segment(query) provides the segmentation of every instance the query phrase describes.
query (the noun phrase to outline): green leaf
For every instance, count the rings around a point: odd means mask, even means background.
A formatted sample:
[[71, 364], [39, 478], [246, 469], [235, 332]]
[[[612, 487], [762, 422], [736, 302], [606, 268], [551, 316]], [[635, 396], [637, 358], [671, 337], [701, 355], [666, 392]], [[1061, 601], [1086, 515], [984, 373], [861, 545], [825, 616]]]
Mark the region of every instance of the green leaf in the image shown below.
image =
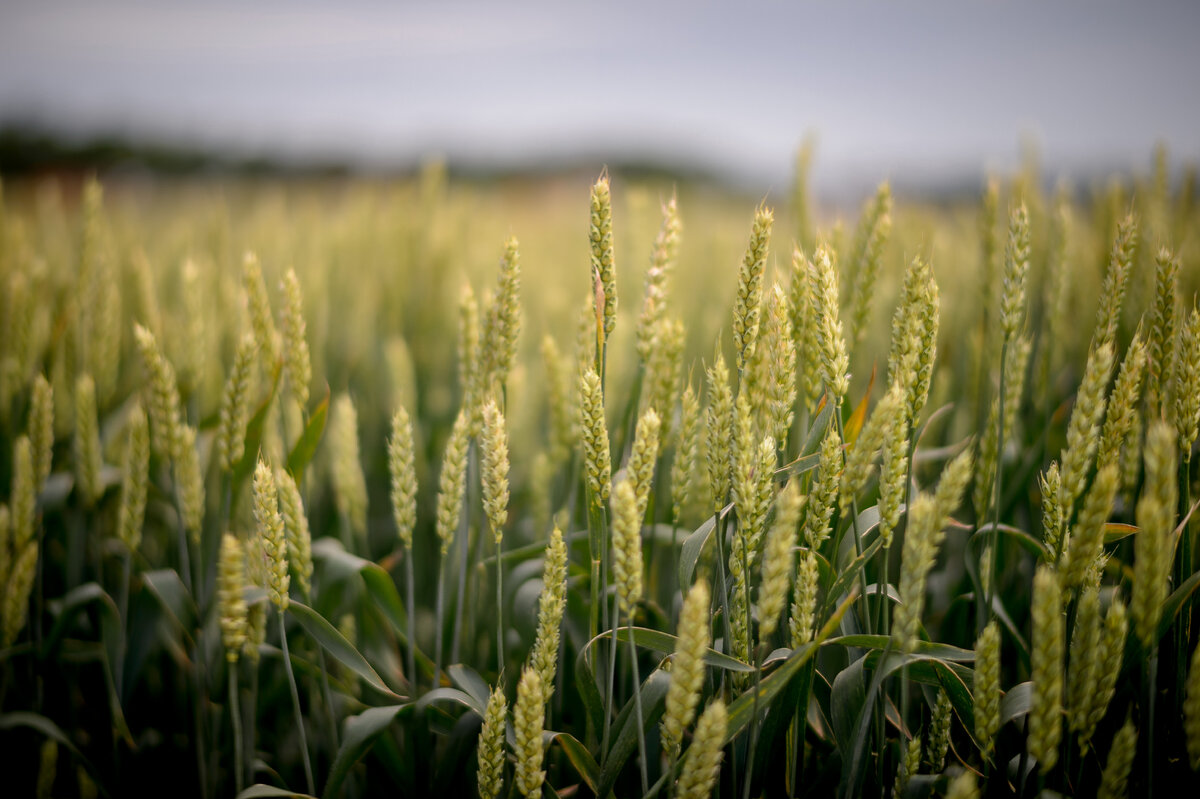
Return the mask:
[[[952, 661], [970, 662], [975, 660], [975, 651], [935, 642], [919, 641], [917, 647], [917, 655], [943, 660]], [[856, 634], [832, 638], [827, 641], [827, 645], [838, 645], [866, 649], [883, 650], [887, 649], [890, 640], [889, 636], [879, 635]]]
[[196, 623], [197, 611], [192, 597], [187, 591], [180, 577], [174, 570], [164, 569], [141, 573], [141, 578], [151, 595], [156, 598], [172, 623], [189, 641]]
[[[696, 564], [704, 547], [713, 533], [717, 516], [715, 515], [707, 520], [684, 540], [680, 550], [678, 570], [679, 586], [690, 588]], [[729, 505], [720, 512], [719, 516], [724, 516], [733, 505]]]
[[289, 602], [288, 609], [312, 638], [330, 653], [334, 658], [353, 671], [376, 690], [386, 695], [396, 698], [401, 698], [389, 688], [361, 654], [327, 620], [314, 610], [300, 602], [293, 600]]
[[105, 796], [110, 795], [100, 781], [100, 775], [94, 766], [55, 723], [45, 716], [28, 712], [14, 712], [0, 715], [0, 730], [24, 727], [32, 729], [53, 740], [70, 751], [72, 755], [90, 774], [98, 790]]
[[[606, 796], [612, 788], [625, 764], [637, 748], [636, 701], [632, 698], [627, 701], [615, 720], [612, 729], [613, 741], [607, 757], [603, 762], [597, 792], [597, 796]], [[670, 675], [657, 668], [647, 678], [641, 687], [641, 702], [643, 713], [643, 731], [651, 731], [663, 713], [666, 695], [670, 682]]]
[[[642, 627], [633, 627], [633, 642], [638, 646], [665, 654], [674, 654], [678, 637], [667, 633]], [[707, 665], [734, 672], [753, 673], [754, 667], [730, 656], [708, 649], [704, 658]], [[629, 627], [623, 627], [618, 630], [618, 640], [630, 641]], [[611, 638], [611, 631], [597, 636], [589, 645], [602, 638]]]
[[1139, 532], [1141, 529], [1134, 525], [1110, 522], [1104, 524], [1104, 545], [1108, 545], [1124, 539]]
[[290, 790], [260, 783], [251, 786], [243, 790], [237, 795], [236, 799], [269, 799], [275, 797], [296, 797], [300, 799], [313, 799], [311, 795], [294, 792]]
[[472, 707], [483, 718], [486, 714], [486, 707], [490, 698], [491, 689], [481, 676], [470, 667], [460, 664], [455, 664], [448, 667], [448, 671], [451, 681], [474, 700]]
[[1031, 709], [1032, 699], [1032, 682], [1026, 681], [1015, 686], [1006, 693], [1001, 703], [1000, 710], [1000, 723], [1001, 727], [1013, 720], [1028, 713]]
[[330, 390], [327, 383], [324, 398], [311, 415], [308, 422], [287, 459], [287, 470], [294, 477], [299, 485], [302, 481], [304, 470], [311, 461], [322, 438], [327, 419], [330, 396]]
[[346, 721], [341, 745], [333, 763], [322, 795], [323, 799], [336, 799], [340, 794], [345, 779], [349, 771], [371, 748], [376, 738], [387, 729], [401, 711], [411, 705], [394, 705], [390, 706], [371, 708], [350, 718]]
[[1200, 583], [1200, 571], [1194, 573], [1177, 588], [1167, 599], [1162, 608], [1162, 612], [1158, 627], [1158, 639], [1162, 638], [1173, 623], [1182, 606], [1196, 590]]
[[570, 734], [565, 732], [554, 732], [549, 734], [551, 744], [558, 743], [568, 760], [588, 786], [593, 794], [600, 795], [597, 789], [600, 779], [600, 767], [590, 753], [583, 744]]
[[580, 695], [592, 730], [598, 730], [602, 728], [605, 711], [603, 705], [603, 700], [599, 692], [595, 676], [587, 660], [589, 642], [586, 646], [581, 648], [576, 658], [575, 667], [575, 686]]

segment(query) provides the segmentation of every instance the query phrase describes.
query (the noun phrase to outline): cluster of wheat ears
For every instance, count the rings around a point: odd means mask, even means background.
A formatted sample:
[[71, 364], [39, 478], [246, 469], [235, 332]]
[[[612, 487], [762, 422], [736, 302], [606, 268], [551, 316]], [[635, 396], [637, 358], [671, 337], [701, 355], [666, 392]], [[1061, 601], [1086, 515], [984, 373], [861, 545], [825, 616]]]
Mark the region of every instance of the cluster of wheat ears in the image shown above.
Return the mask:
[[[771, 207], [756, 207], [746, 243], [741, 201], [688, 191], [664, 194], [657, 231], [644, 186], [616, 198], [605, 173], [574, 203], [558, 188], [456, 184], [434, 166], [403, 186], [230, 185], [83, 187], [78, 204], [52, 184], [14, 183], [0, 199], [0, 484], [11, 486], [0, 510], [0, 736], [12, 780], [36, 795], [116, 796], [151, 790], [202, 796], [379, 795], [622, 796], [1145, 795], [1195, 782], [1200, 764], [1200, 649], [1192, 465], [1200, 419], [1199, 217], [1191, 173], [1175, 191], [1160, 153], [1151, 176], [1086, 195], [1044, 195], [1032, 170], [987, 186], [980, 205], [894, 207], [887, 183], [867, 202], [852, 234], [815, 226], [802, 157], [783, 250]], [[477, 295], [471, 284], [500, 242], [495, 288]], [[694, 200], [699, 224], [690, 250], [683, 223]], [[525, 224], [541, 249], [501, 234]]]

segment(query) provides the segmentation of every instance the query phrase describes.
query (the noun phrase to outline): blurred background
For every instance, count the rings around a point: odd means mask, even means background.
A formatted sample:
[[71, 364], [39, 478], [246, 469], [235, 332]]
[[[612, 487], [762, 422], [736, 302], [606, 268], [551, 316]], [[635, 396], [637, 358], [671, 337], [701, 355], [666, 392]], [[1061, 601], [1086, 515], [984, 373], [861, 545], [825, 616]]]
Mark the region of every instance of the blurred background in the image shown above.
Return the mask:
[[1195, 78], [1200, 75], [1200, 4], [1192, 2], [853, 2], [708, 4], [615, 2], [601, 4], [298, 2], [10, 2], [0, 9], [0, 173], [10, 176], [74, 168], [181, 173], [228, 171], [406, 174], [431, 158], [445, 158], [452, 174], [554, 172], [579, 168], [593, 174], [598, 164], [713, 179], [760, 193], [787, 191], [797, 147], [806, 136], [815, 146], [812, 187], [824, 201], [858, 201], [885, 177], [902, 193], [976, 192], [984, 176], [1036, 157], [1048, 182], [1065, 178], [1078, 186], [1112, 173], [1148, 169], [1152, 147], [1164, 143], [1175, 166], [1200, 159]]

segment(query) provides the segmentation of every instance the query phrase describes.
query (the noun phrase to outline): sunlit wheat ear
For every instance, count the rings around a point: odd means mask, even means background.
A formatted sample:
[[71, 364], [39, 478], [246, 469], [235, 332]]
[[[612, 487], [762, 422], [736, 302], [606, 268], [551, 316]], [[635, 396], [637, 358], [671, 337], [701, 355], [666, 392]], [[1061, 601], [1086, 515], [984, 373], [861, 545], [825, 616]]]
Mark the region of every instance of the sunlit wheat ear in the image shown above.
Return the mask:
[[102, 462], [96, 404], [95, 385], [91, 377], [85, 373], [77, 378], [75, 389], [75, 411], [74, 415], [76, 428], [73, 441], [76, 477], [85, 505], [90, 506], [98, 499], [102, 491], [101, 476]]
[[357, 410], [350, 396], [344, 394], [337, 397], [331, 410], [330, 453], [332, 461], [332, 479], [337, 510], [345, 517], [354, 536], [360, 538], [365, 536], [368, 498], [359, 450]]
[[893, 533], [900, 521], [901, 507], [904, 501], [908, 473], [906, 458], [909, 448], [907, 412], [903, 407], [895, 413], [895, 418], [885, 427], [881, 447], [881, 457], [878, 506], [880, 512], [879, 535], [885, 547], [890, 546]]
[[284, 358], [283, 365], [285, 377], [298, 405], [303, 408], [307, 405], [312, 374], [311, 362], [308, 344], [306, 338], [306, 323], [303, 315], [302, 294], [298, 279], [294, 270], [289, 268], [283, 279], [284, 302], [282, 332]]
[[554, 337], [548, 334], [542, 340], [541, 351], [546, 377], [547, 404], [549, 413], [550, 459], [554, 465], [565, 463], [577, 444], [578, 431], [577, 412], [573, 405], [573, 388], [571, 384], [571, 368], [567, 360], [561, 354]]
[[1190, 462], [1192, 446], [1200, 433], [1200, 311], [1194, 305], [1180, 329], [1176, 362], [1174, 401], [1174, 419], [1177, 430], [1179, 447], [1185, 461]]
[[939, 321], [939, 303], [938, 290], [927, 262], [921, 256], [913, 259], [906, 271], [900, 302], [893, 317], [890, 349], [888, 361], [888, 385], [898, 382], [903, 386], [906, 397], [906, 421], [909, 426], [914, 425], [928, 397], [936, 351], [936, 343]]
[[808, 548], [815, 552], [819, 549], [830, 533], [830, 521], [838, 495], [843, 464], [841, 439], [835, 425], [830, 424], [821, 444], [818, 465], [818, 470], [811, 487], [805, 515], [803, 537]]
[[149, 397], [148, 408], [152, 434], [151, 441], [153, 453], [164, 458], [174, 458], [179, 450], [179, 429], [181, 424], [179, 391], [173, 368], [163, 355], [153, 334], [141, 325], [134, 325], [135, 339], [149, 378]]
[[457, 324], [457, 367], [458, 387], [462, 398], [461, 403], [463, 407], [474, 409], [474, 425], [477, 429], [482, 424], [480, 399], [483, 389], [484, 380], [481, 347], [481, 327], [479, 303], [469, 282], [464, 280], [459, 296]]
[[179, 490], [180, 509], [185, 527], [194, 544], [199, 544], [205, 509], [205, 495], [204, 476], [196, 443], [197, 430], [189, 425], [182, 424], [179, 431], [180, 448], [175, 465], [175, 475]]
[[974, 772], [968, 770], [964, 770], [951, 780], [947, 788], [946, 799], [979, 799], [980, 793]]
[[43, 374], [39, 373], [35, 376], [32, 384], [28, 427], [32, 450], [35, 479], [39, 493], [51, 471], [54, 440], [54, 399], [52, 386]]
[[918, 494], [913, 501], [908, 513], [908, 526], [902, 553], [902, 569], [899, 589], [900, 603], [895, 610], [893, 640], [901, 650], [908, 652], [914, 651], [917, 643], [917, 632], [924, 606], [926, 579], [935, 562], [942, 538], [936, 501], [929, 495]]
[[819, 587], [819, 570], [817, 556], [810, 549], [802, 549], [798, 556], [795, 583], [794, 600], [790, 608], [789, 627], [790, 646], [794, 649], [808, 642], [813, 637], [816, 605]]
[[252, 252], [246, 252], [243, 259], [243, 287], [246, 294], [252, 328], [266, 373], [271, 374], [279, 360], [277, 337], [270, 301], [258, 256]]
[[535, 641], [530, 657], [530, 663], [537, 672], [541, 683], [544, 698], [547, 704], [553, 695], [559, 654], [560, 630], [566, 605], [567, 575], [567, 553], [561, 530], [556, 527], [552, 531], [543, 566], [543, 588], [539, 600], [538, 621]]
[[1115, 241], [1112, 247], [1109, 266], [1102, 285], [1094, 338], [1094, 347], [1105, 344], [1114, 345], [1118, 324], [1130, 269], [1136, 250], [1138, 238], [1138, 227], [1135, 218], [1131, 215], [1126, 217], [1119, 223]]
[[683, 348], [686, 342], [686, 328], [679, 318], [664, 318], [658, 323], [652, 341], [654, 345], [646, 369], [646, 379], [644, 384], [643, 407], [652, 408], [662, 417], [669, 419], [677, 400], [682, 371]]
[[30, 594], [33, 588], [36, 575], [39, 550], [37, 540], [31, 540], [21, 545], [13, 547], [14, 556], [4, 595], [0, 604], [0, 646], [7, 648], [14, 643], [26, 623]]
[[817, 328], [822, 380], [838, 405], [849, 391], [849, 359], [839, 317], [839, 304], [837, 274], [830, 250], [824, 245], [819, 245], [810, 266], [810, 281], [813, 285], [812, 304], [817, 323]]
[[436, 531], [440, 544], [441, 553], [444, 558], [454, 541], [461, 516], [465, 486], [470, 424], [467, 412], [464, 408], [456, 418], [447, 442], [439, 478], [439, 490], [436, 509]]
[[147, 417], [140, 404], [135, 404], [130, 413], [128, 434], [122, 480], [121, 499], [118, 514], [118, 537], [130, 552], [137, 551], [141, 541], [148, 486], [149, 444], [149, 429]]
[[935, 773], [940, 772], [944, 766], [946, 756], [949, 750], [952, 727], [952, 703], [944, 690], [938, 690], [931, 717], [929, 733], [929, 745], [925, 755], [925, 761]]
[[1030, 756], [1037, 760], [1041, 773], [1048, 773], [1057, 763], [1059, 745], [1062, 733], [1063, 656], [1065, 629], [1060, 582], [1053, 568], [1046, 564], [1040, 564], [1034, 578], [1032, 610], [1031, 675], [1032, 688], [1029, 718], [1028, 749]]
[[1063, 579], [1063, 587], [1068, 590], [1081, 587], [1091, 566], [1103, 553], [1104, 525], [1111, 511], [1120, 481], [1118, 464], [1111, 461], [1102, 465], [1086, 496], [1076, 524], [1072, 530], [1064, 560], [1058, 567]]
[[295, 576], [302, 596], [306, 598], [310, 596], [313, 565], [311, 534], [307, 516], [299, 490], [292, 475], [284, 469], [277, 469], [275, 475], [279, 507], [285, 526], [288, 554], [292, 572]]
[[672, 507], [672, 519], [680, 520], [692, 499], [695, 486], [696, 466], [700, 443], [701, 429], [701, 414], [699, 401], [690, 382], [685, 387], [681, 398], [681, 402], [677, 442], [671, 468], [670, 476]]
[[260, 460], [256, 467], [253, 480], [254, 514], [264, 550], [268, 595], [272, 602], [281, 612], [287, 609], [289, 599], [288, 592], [290, 581], [288, 565], [287, 539], [283, 520], [278, 508], [277, 491], [272, 470], [266, 463]]
[[540, 799], [545, 773], [541, 768], [544, 755], [542, 744], [545, 705], [540, 678], [535, 669], [525, 668], [518, 684], [516, 703], [513, 710], [513, 725], [515, 733], [515, 782], [517, 790], [527, 799]]
[[482, 439], [481, 443], [483, 499], [484, 510], [497, 546], [501, 543], [508, 512], [509, 492], [509, 475], [508, 436], [504, 416], [494, 401], [488, 400], [484, 406]]
[[1005, 360], [1004, 371], [1003, 420], [1000, 419], [1000, 397], [995, 397], [990, 407], [983, 437], [979, 446], [978, 472], [975, 483], [974, 502], [978, 521], [986, 518], [988, 509], [992, 507], [996, 472], [999, 467], [1000, 453], [1001, 420], [1003, 423], [1003, 439], [1010, 442], [1013, 438], [1024, 389], [1026, 370], [1031, 351], [1031, 343], [1025, 335], [1019, 335], [1009, 343], [1009, 351]]
[[881, 263], [883, 249], [891, 230], [892, 197], [889, 183], [883, 182], [866, 208], [856, 229], [850, 267], [853, 271], [854, 281], [850, 302], [851, 314], [851, 329], [848, 338], [851, 345], [857, 345], [864, 335]]
[[1180, 266], [1179, 257], [1162, 247], [1156, 255], [1155, 303], [1151, 321], [1147, 347], [1147, 367], [1146, 404], [1152, 413], [1160, 413], [1168, 399], [1175, 347], [1177, 320], [1178, 273]]
[[247, 607], [244, 596], [245, 586], [243, 547], [236, 535], [226, 532], [221, 542], [218, 578], [218, 594], [220, 613], [220, 625], [222, 640], [228, 662], [236, 663], [247, 639]]
[[1062, 489], [1058, 461], [1053, 461], [1040, 480], [1043, 513], [1042, 517], [1043, 537], [1049, 560], [1053, 561], [1060, 547], [1065, 524], [1065, 511], [1062, 504]]
[[1130, 717], [1117, 732], [1113, 738], [1101, 777], [1101, 782], [1097, 794], [1098, 799], [1122, 799], [1128, 795], [1128, 779], [1136, 756], [1138, 732]]
[[250, 403], [249, 395], [257, 344], [253, 334], [247, 333], [239, 341], [232, 367], [223, 392], [218, 423], [217, 449], [222, 469], [230, 473], [244, 456], [245, 435]]
[[891, 433], [891, 429], [903, 421], [905, 410], [904, 402], [905, 397], [900, 386], [894, 383], [882, 400], [878, 403], [861, 430], [857, 439], [847, 453], [844, 473], [841, 480], [839, 502], [843, 513], [851, 513], [852, 501], [857, 493], [866, 485], [874, 470], [874, 461], [880, 448]]
[[1072, 732], [1080, 732], [1086, 727], [1091, 704], [1091, 698], [1099, 687], [1100, 669], [1104, 659], [1103, 644], [1103, 620], [1101, 616], [1099, 588], [1094, 586], [1089, 586], [1081, 592], [1076, 607], [1075, 619], [1070, 646], [1070, 657], [1066, 688], [1066, 703], [1068, 726]]
[[498, 685], [491, 691], [478, 741], [477, 757], [478, 767], [477, 776], [478, 792], [481, 799], [496, 799], [503, 789], [505, 723], [507, 707], [502, 686]]
[[706, 372], [708, 406], [705, 416], [706, 433], [704, 458], [706, 462], [714, 512], [720, 511], [725, 505], [730, 489], [730, 478], [733, 448], [734, 418], [734, 402], [729, 380], [729, 374], [723, 356], [718, 352], [713, 364]]
[[759, 593], [758, 609], [760, 645], [766, 644], [777, 627], [780, 616], [787, 602], [789, 583], [793, 569], [793, 551], [805, 498], [800, 489], [797, 481], [793, 479], [779, 492], [776, 502], [776, 516], [764, 546], [762, 577]]
[[680, 613], [678, 635], [670, 673], [671, 682], [668, 689], [661, 731], [661, 739], [664, 752], [672, 762], [678, 757], [684, 733], [694, 719], [706, 671], [704, 657], [710, 643], [709, 626], [710, 593], [707, 582], [700, 578], [689, 590]]
[[[516, 238], [510, 236], [505, 243], [498, 276], [495, 299], [488, 311], [484, 324], [480, 357], [483, 368], [482, 391], [495, 395], [502, 394], [515, 358], [521, 322], [519, 293], [520, 289], [520, 271], [519, 246]], [[482, 400], [482, 394], [476, 398]]]
[[412, 422], [406, 409], [400, 406], [393, 417], [388, 447], [388, 459], [391, 484], [390, 498], [399, 541], [405, 550], [411, 551], [413, 543], [413, 532], [416, 522], [416, 509], [417, 489]]
[[614, 330], [617, 310], [617, 291], [613, 249], [612, 216], [612, 203], [609, 179], [606, 171], [599, 178], [591, 190], [589, 239], [591, 251], [591, 267], [593, 283], [596, 288], [596, 316], [603, 321], [603, 340], [607, 340]]
[[1198, 644], [1191, 655], [1186, 682], [1186, 695], [1182, 708], [1187, 751], [1190, 765], [1193, 771], [1200, 770], [1200, 644]]
[[1010, 217], [1008, 242], [1006, 251], [1001, 300], [1001, 327], [1005, 339], [1012, 339], [1021, 328], [1024, 318], [1026, 294], [1026, 284], [1030, 254], [1030, 234], [1028, 213], [1023, 202], [1013, 210]]
[[1146, 349], [1139, 332], [1130, 344], [1127, 350], [1108, 402], [1097, 455], [1097, 464], [1119, 463], [1121, 451], [1134, 425], [1141, 394], [1140, 390], [1147, 361]]
[[1104, 619], [1101, 640], [1099, 661], [1095, 667], [1096, 678], [1094, 688], [1083, 697], [1086, 707], [1078, 734], [1081, 749], [1087, 747], [1100, 722], [1104, 717], [1115, 692], [1124, 654], [1129, 622], [1125, 606], [1119, 596], [1114, 596]]
[[1157, 642], [1159, 621], [1168, 590], [1172, 556], [1171, 540], [1177, 503], [1176, 456], [1176, 434], [1169, 424], [1160, 420], [1152, 424], [1148, 430], [1145, 451], [1145, 477], [1143, 491], [1136, 508], [1136, 522], [1140, 530], [1134, 541], [1134, 566], [1131, 611], [1135, 632], [1144, 648], [1149, 651]]
[[794, 343], [786, 310], [786, 299], [779, 285], [772, 285], [765, 292], [761, 308], [758, 341], [743, 378], [742, 388], [750, 397], [759, 431], [774, 437], [781, 445], [785, 444], [792, 420], [792, 411], [796, 396], [796, 359]]
[[691, 743], [685, 755], [682, 771], [676, 787], [676, 796], [680, 799], [707, 799], [711, 794], [720, 770], [723, 753], [722, 749], [727, 730], [727, 711], [724, 702], [719, 698], [713, 700], [700, 716]]
[[733, 341], [738, 373], [742, 373], [754, 349], [758, 334], [763, 285], [763, 276], [769, 245], [770, 234], [774, 219], [772, 211], [764, 206], [757, 208], [750, 238], [739, 274], [733, 314]]
[[902, 796], [909, 782], [910, 778], [918, 772], [921, 761], [922, 750], [920, 734], [915, 734], [909, 740], [906, 747], [904, 760], [899, 767], [893, 785], [893, 796]]
[[580, 424], [585, 472], [593, 506], [601, 507], [609, 501], [611, 478], [611, 460], [603, 394], [599, 375], [589, 365], [583, 369], [580, 380]]
[[1081, 495], [1091, 463], [1097, 449], [1101, 422], [1106, 408], [1105, 392], [1113, 367], [1113, 350], [1110, 344], [1105, 343], [1090, 352], [1084, 374], [1068, 424], [1066, 444], [1061, 456], [1062, 505], [1065, 516], [1069, 518], [1076, 499]]
[[811, 407], [820, 395], [821, 387], [821, 363], [819, 354], [817, 317], [812, 296], [811, 266], [800, 247], [794, 247], [792, 254], [788, 299], [788, 313], [799, 370], [797, 387], [802, 407]]
[[652, 487], [659, 448], [661, 425], [660, 416], [650, 407], [639, 419], [636, 427], [635, 436], [627, 466], [627, 474], [634, 491], [639, 520], [644, 516]]
[[641, 522], [635, 490], [630, 481], [622, 480], [613, 488], [612, 501], [612, 567], [621, 611], [628, 616], [633, 614], [642, 597], [643, 587], [643, 573], [641, 531]]
[[665, 315], [669, 281], [677, 255], [682, 225], [678, 213], [676, 196], [672, 195], [662, 209], [662, 223], [655, 240], [649, 268], [645, 278], [643, 304], [637, 327], [637, 350], [640, 360], [644, 363], [649, 362], [653, 349], [653, 340], [658, 326]]

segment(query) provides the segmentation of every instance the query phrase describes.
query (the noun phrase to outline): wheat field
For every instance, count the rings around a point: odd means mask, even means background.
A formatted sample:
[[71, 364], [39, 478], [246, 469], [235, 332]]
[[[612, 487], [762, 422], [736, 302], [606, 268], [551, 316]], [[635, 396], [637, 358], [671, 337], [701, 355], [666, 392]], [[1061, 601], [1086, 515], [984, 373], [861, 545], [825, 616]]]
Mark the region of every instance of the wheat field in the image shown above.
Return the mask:
[[736, 796], [1150, 796], [1200, 784], [1200, 570], [1194, 458], [1200, 414], [1200, 223], [1194, 170], [1175, 181], [1161, 150], [1145, 174], [1114, 176], [1106, 185], [1049, 191], [1034, 168], [991, 179], [979, 196], [935, 205], [880, 189], [849, 214], [815, 203], [802, 153], [792, 191], [765, 198], [629, 175], [468, 181], [433, 163], [412, 179], [19, 180], [3, 183], [0, 204], [0, 742], [13, 795], [54, 796]]

